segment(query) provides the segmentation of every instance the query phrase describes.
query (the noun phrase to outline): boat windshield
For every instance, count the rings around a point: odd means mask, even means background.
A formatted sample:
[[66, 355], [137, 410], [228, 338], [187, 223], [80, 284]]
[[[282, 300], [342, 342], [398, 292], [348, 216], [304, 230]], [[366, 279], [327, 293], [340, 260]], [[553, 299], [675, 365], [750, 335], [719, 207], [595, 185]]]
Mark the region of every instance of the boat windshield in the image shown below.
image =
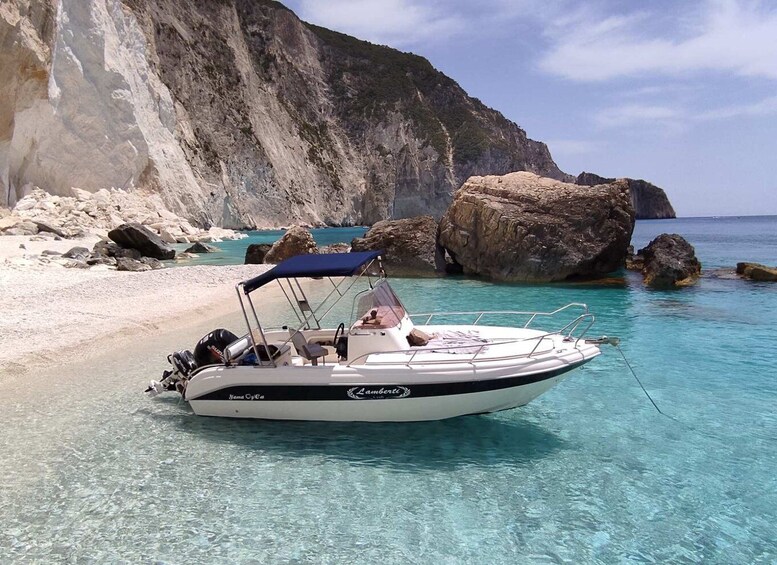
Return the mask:
[[405, 309], [386, 280], [382, 280], [372, 289], [358, 298], [356, 323], [352, 324], [354, 328], [361, 327], [367, 328], [382, 329], [394, 327], [400, 324], [405, 315]]

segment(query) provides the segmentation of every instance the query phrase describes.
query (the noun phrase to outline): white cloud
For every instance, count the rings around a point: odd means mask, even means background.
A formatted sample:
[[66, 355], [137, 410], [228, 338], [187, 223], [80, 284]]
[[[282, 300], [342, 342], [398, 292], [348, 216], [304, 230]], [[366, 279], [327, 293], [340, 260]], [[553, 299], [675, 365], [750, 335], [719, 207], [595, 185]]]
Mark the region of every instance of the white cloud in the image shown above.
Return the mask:
[[584, 140], [561, 139], [549, 140], [545, 142], [554, 156], [566, 156], [585, 155], [595, 153], [601, 149], [601, 143]]
[[650, 124], [661, 126], [673, 126], [684, 115], [676, 109], [668, 106], [633, 104], [627, 104], [602, 110], [595, 115], [594, 120], [599, 127], [604, 128], [630, 127], [635, 125]]
[[437, 2], [426, 0], [331, 0], [324, 2], [317, 0], [299, 0], [298, 5], [298, 13], [301, 18], [321, 26], [351, 34], [375, 43], [401, 47], [429, 40], [445, 40], [465, 29], [468, 23], [461, 13], [453, 12]]
[[712, 120], [727, 119], [747, 117], [756, 117], [773, 115], [777, 115], [777, 96], [772, 96], [757, 102], [748, 104], [727, 106], [699, 114], [697, 118], [701, 120]]
[[745, 104], [725, 106], [705, 111], [695, 111], [684, 105], [675, 105], [626, 104], [603, 109], [593, 115], [594, 124], [601, 129], [633, 128], [638, 127], [642, 130], [650, 130], [667, 134], [681, 133], [685, 131], [695, 123], [734, 119], [742, 119], [777, 115], [777, 96], [772, 96], [756, 102]]
[[[700, 71], [716, 71], [743, 76], [753, 76], [777, 79], [777, 7], [772, 3], [743, 0], [706, 0], [700, 5], [698, 18], [677, 17], [673, 29], [666, 29], [665, 13], [634, 13], [623, 15], [595, 15], [589, 10], [579, 11], [554, 25], [547, 25], [546, 36], [552, 46], [538, 64], [543, 71], [576, 81], [600, 81], [627, 76], [643, 76], [652, 74], [677, 75]], [[662, 27], [666, 30], [661, 35], [649, 32]]]

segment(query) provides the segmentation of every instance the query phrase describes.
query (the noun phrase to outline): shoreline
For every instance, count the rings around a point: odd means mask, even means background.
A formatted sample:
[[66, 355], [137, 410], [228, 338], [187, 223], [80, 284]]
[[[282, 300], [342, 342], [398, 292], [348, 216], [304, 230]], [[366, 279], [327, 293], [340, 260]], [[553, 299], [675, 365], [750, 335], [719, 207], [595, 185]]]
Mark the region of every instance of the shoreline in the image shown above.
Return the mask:
[[271, 265], [238, 265], [210, 266], [201, 265], [134, 273], [107, 270], [0, 268], [0, 287], [5, 303], [0, 324], [0, 379], [12, 378], [12, 374], [23, 375], [34, 369], [46, 368], [95, 355], [119, 346], [121, 341], [138, 338], [177, 325], [183, 327], [237, 311], [234, 284], [266, 271]]

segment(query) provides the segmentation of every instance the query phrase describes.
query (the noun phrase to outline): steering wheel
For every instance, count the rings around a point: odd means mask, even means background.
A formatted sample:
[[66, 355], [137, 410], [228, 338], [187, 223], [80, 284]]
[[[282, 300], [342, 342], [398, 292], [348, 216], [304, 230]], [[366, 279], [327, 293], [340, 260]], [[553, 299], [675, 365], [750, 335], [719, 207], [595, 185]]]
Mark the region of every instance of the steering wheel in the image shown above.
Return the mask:
[[340, 354], [340, 349], [339, 342], [344, 339], [345, 328], [344, 323], [340, 323], [337, 328], [333, 338], [333, 344], [335, 348], [337, 353], [341, 358], [345, 356]]

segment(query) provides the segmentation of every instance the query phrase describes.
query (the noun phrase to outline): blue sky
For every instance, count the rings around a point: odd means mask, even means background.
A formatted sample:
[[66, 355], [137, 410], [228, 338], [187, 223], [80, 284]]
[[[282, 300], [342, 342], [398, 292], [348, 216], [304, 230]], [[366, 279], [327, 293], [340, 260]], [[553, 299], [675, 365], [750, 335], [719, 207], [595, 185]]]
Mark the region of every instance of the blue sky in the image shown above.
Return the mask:
[[423, 55], [470, 93], [523, 127], [530, 137], [546, 142], [560, 168], [575, 175], [584, 170], [608, 176], [643, 178], [665, 188], [679, 216], [777, 214], [777, 0], [688, 0], [683, 2], [610, 0], [575, 2], [560, 0], [289, 0], [285, 3], [305, 20], [381, 44]]

